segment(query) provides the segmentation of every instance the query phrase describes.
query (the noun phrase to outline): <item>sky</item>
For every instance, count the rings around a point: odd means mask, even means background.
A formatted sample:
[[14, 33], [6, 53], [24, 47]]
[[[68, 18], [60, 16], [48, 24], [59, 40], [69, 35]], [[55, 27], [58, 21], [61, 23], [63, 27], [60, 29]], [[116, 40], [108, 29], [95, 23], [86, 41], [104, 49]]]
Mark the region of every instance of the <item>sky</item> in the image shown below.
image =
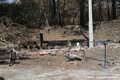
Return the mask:
[[8, 0], [10, 4], [13, 0]]
[[[15, 0], [8, 0], [9, 3], [11, 3]], [[18, 1], [20, 0], [16, 0]]]

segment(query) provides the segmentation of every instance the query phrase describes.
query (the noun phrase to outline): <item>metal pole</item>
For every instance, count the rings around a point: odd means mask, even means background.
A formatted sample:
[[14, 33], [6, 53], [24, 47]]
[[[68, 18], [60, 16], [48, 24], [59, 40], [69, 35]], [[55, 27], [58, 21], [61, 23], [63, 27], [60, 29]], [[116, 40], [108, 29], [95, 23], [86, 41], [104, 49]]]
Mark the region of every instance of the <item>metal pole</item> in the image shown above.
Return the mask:
[[115, 49], [113, 44], [113, 62], [114, 64], [115, 56]]
[[107, 48], [106, 47], [107, 43], [103, 43], [105, 47], [105, 51], [104, 58], [104, 67], [101, 68], [104, 70], [109, 70], [106, 66], [106, 50]]
[[93, 23], [92, 10], [92, 0], [88, 0], [89, 4], [89, 47], [93, 47]]
[[104, 68], [106, 68], [106, 46], [105, 44], [105, 49], [104, 60]]

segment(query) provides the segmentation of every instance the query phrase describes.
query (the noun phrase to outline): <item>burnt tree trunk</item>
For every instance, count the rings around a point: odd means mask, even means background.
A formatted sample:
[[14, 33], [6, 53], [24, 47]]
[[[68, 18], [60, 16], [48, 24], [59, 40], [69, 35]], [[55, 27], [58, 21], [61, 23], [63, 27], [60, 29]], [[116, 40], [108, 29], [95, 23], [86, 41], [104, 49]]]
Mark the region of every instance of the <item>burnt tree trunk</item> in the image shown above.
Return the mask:
[[49, 22], [48, 21], [46, 12], [45, 12], [43, 0], [41, 0], [41, 9], [42, 9], [45, 22], [45, 25], [48, 26], [49, 26]]
[[57, 24], [56, 13], [56, 4], [55, 0], [53, 0], [53, 9], [52, 14], [53, 24], [56, 25]]
[[107, 3], [108, 11], [108, 21], [110, 21], [110, 14], [109, 3], [111, 1], [108, 0], [108, 5]]
[[59, 20], [58, 18], [59, 22], [59, 25], [61, 25], [61, 18], [60, 9], [60, 5], [59, 0], [58, 1], [58, 16]]
[[81, 6], [80, 9], [80, 24], [83, 28], [85, 26], [84, 19], [84, 5], [85, 1], [83, 0], [81, 0], [80, 5]]
[[63, 8], [63, 12], [62, 19], [62, 25], [65, 25], [65, 13], [64, 15], [65, 11], [65, 4], [66, 6], [65, 0], [64, 1], [63, 6], [64, 4]]
[[116, 19], [116, 0], [112, 0], [112, 19]]
[[102, 11], [101, 7], [102, 7], [101, 1], [99, 1], [99, 20], [101, 24], [102, 18]]

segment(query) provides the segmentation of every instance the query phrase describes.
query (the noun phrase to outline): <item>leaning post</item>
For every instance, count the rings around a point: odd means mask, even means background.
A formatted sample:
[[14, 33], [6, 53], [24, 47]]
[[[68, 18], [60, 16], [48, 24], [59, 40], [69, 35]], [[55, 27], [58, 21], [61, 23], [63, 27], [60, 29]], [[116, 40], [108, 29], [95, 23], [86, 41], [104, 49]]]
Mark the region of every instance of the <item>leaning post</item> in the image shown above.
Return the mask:
[[109, 70], [106, 66], [106, 53], [107, 47], [106, 49], [107, 43], [106, 42], [102, 43], [104, 44], [105, 53], [104, 54], [104, 67], [101, 68], [104, 70]]

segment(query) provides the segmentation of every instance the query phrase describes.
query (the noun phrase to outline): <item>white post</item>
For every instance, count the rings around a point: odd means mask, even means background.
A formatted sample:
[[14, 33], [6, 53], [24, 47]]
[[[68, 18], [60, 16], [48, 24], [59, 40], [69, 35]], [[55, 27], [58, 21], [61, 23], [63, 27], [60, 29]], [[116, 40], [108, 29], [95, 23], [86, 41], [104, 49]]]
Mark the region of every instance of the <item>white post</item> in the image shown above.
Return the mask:
[[92, 11], [92, 0], [88, 0], [89, 2], [89, 47], [93, 47], [93, 24]]

